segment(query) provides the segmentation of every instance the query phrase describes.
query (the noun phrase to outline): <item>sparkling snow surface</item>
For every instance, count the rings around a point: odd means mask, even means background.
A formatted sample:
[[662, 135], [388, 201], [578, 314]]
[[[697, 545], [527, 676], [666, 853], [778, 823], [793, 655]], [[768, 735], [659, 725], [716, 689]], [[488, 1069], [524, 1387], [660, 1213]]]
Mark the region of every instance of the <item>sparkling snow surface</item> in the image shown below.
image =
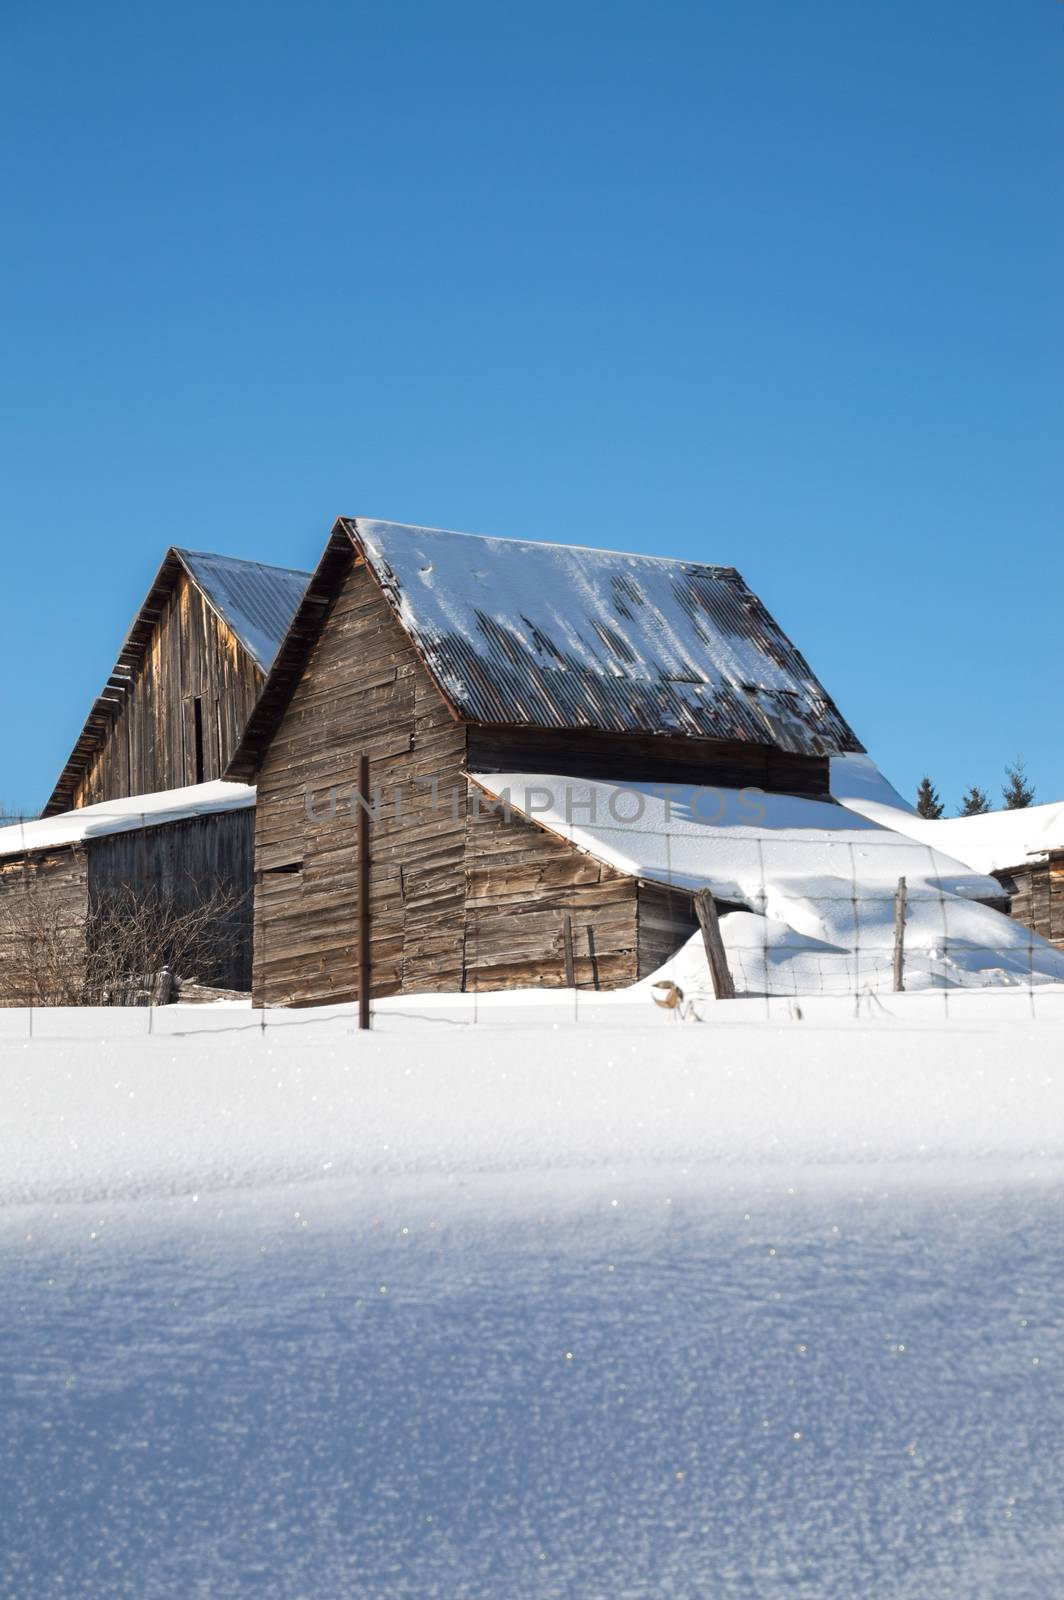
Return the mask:
[[[722, 899], [735, 901], [750, 909], [722, 918], [722, 933], [742, 992], [795, 994], [891, 988], [896, 889], [900, 876], [907, 879], [906, 982], [909, 987], [1064, 981], [1064, 955], [1037, 935], [975, 899], [1002, 895], [1001, 885], [942, 852], [836, 803], [763, 793], [661, 783], [617, 785], [542, 774], [476, 773], [473, 780], [494, 799], [509, 794], [511, 806], [623, 871], [683, 888], [709, 887]], [[679, 960], [685, 986], [708, 987], [702, 940], [696, 935]]]
[[1064, 992], [948, 996], [906, 995], [884, 1003], [811, 1001], [801, 1022], [784, 1003], [734, 1002], [714, 1025], [683, 1024], [639, 998], [582, 997], [575, 1027], [572, 996], [482, 999], [472, 1027], [471, 996], [407, 998], [381, 1006], [374, 1034], [359, 1037], [347, 1012], [280, 1014], [265, 1029], [243, 1008], [187, 1010], [147, 1013], [37, 1013], [0, 1012], [5, 1114], [0, 1124], [0, 1526], [0, 1596], [89, 1600], [425, 1600], [662, 1600], [859, 1600], [1047, 1600], [1064, 1592], [1064, 1259]]
[[0, 829], [0, 856], [47, 849], [80, 842], [88, 838], [165, 824], [201, 815], [254, 806], [257, 792], [253, 786], [216, 780], [212, 782], [123, 799], [110, 800], [30, 822], [10, 824]]

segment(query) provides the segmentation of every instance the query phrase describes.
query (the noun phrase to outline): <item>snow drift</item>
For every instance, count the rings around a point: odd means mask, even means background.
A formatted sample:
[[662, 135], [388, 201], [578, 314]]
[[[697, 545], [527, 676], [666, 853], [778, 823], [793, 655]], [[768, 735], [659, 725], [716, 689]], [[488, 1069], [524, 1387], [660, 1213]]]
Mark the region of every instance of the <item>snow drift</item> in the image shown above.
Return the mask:
[[[1002, 898], [1001, 885], [944, 852], [838, 803], [775, 794], [678, 784], [604, 783], [554, 775], [508, 772], [474, 774], [474, 781], [498, 804], [506, 803], [590, 853], [634, 876], [685, 889], [709, 888], [718, 899], [747, 908], [722, 918], [722, 932], [739, 988], [746, 993], [840, 993], [891, 986], [895, 919], [894, 896], [900, 877], [907, 881], [906, 982], [910, 987], [1064, 982], [1064, 954], [983, 901]], [[695, 990], [709, 988], [701, 939], [696, 936], [666, 972], [680, 971]]]

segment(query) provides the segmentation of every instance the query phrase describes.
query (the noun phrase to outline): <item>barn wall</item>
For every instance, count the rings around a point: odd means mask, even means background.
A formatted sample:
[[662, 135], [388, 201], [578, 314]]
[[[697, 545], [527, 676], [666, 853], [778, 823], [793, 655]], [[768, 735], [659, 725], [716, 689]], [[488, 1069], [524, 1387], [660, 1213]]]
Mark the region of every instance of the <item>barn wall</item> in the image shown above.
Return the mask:
[[659, 884], [640, 883], [638, 890], [638, 979], [647, 977], [668, 961], [699, 928], [692, 895], [684, 890], [673, 890]]
[[470, 770], [551, 773], [605, 781], [679, 782], [731, 788], [757, 787], [770, 792], [827, 797], [830, 786], [829, 758], [796, 754], [766, 746], [700, 739], [609, 735], [593, 730], [574, 731], [470, 727], [468, 745]]
[[634, 881], [516, 815], [506, 822], [466, 778], [466, 728], [454, 720], [364, 565], [352, 557], [325, 622], [257, 774], [254, 994], [258, 1003], [301, 1005], [357, 999], [358, 863], [356, 820], [350, 797], [357, 785], [359, 755], [369, 756], [373, 819], [370, 909], [372, 992], [375, 997], [396, 993], [561, 985], [565, 982], [564, 917], [571, 918], [577, 981], [606, 988], [633, 981], [638, 969], [637, 895]]
[[571, 843], [513, 812], [508, 819], [474, 785], [470, 788], [465, 860], [467, 891], [465, 957], [466, 989], [483, 990], [523, 987], [564, 987], [566, 980], [564, 919], [570, 919], [576, 985], [583, 988], [613, 988], [634, 982], [637, 972], [637, 894], [635, 880], [574, 847]]
[[253, 899], [254, 809], [250, 808], [203, 815], [139, 830], [103, 836], [88, 840], [88, 903], [93, 910], [112, 894], [130, 891], [139, 898], [153, 895], [179, 915], [217, 895], [234, 902], [224, 916], [224, 955], [220, 961], [205, 955], [195, 963], [195, 969], [177, 976], [243, 992], [251, 989]]
[[1011, 893], [1009, 916], [1064, 950], [1064, 850], [1049, 854], [1048, 860], [994, 874]]
[[[183, 571], [163, 606], [144, 661], [101, 745], [73, 791], [70, 804], [77, 807], [221, 778], [257, 697], [263, 679], [258, 668]], [[200, 700], [202, 772], [198, 774], [195, 701]]]
[[307, 1004], [357, 998], [357, 826], [350, 796], [357, 786], [359, 754], [369, 757], [371, 788], [381, 795], [373, 830], [370, 910], [373, 993], [379, 996], [416, 988], [460, 989], [462, 975], [464, 872], [464, 732], [447, 710], [364, 565], [351, 556], [329, 614], [258, 772], [254, 994], [261, 1004]]
[[84, 953], [83, 931], [88, 901], [86, 852], [79, 846], [69, 846], [29, 856], [0, 858], [0, 1006], [57, 1003], [61, 997], [49, 986], [58, 961], [60, 975], [68, 963], [76, 981], [79, 976]]

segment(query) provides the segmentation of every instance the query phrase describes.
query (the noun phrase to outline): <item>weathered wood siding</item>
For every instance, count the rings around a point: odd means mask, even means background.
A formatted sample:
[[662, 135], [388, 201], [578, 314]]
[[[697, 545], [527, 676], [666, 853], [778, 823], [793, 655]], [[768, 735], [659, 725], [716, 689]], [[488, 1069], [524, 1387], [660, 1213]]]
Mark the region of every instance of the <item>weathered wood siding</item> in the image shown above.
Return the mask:
[[659, 884], [641, 882], [638, 889], [638, 979], [645, 978], [667, 962], [699, 928], [691, 893], [685, 890], [668, 888]]
[[[0, 1004], [24, 1003], [10, 994], [10, 973], [18, 969], [11, 943], [37, 939], [47, 940], [50, 967], [59, 938], [66, 944], [71, 969], [78, 969], [84, 957], [86, 925], [110, 893], [130, 891], [138, 897], [156, 894], [180, 914], [220, 891], [236, 902], [225, 916], [223, 960], [196, 962], [196, 970], [177, 975], [222, 987], [246, 991], [251, 987], [254, 812], [250, 809], [191, 818], [150, 828], [91, 838], [82, 843], [0, 860]], [[40, 993], [23, 998], [54, 1004], [58, 997]]]
[[1009, 913], [1011, 917], [1064, 950], [1064, 850], [1050, 853], [1049, 859], [994, 874], [1011, 895]]
[[[364, 564], [353, 556], [257, 775], [254, 993], [258, 1003], [304, 1005], [357, 999], [358, 867], [356, 817], [359, 755], [369, 756], [372, 809], [370, 917], [372, 995], [565, 984], [565, 917], [570, 919], [576, 980], [580, 986], [609, 988], [635, 981], [640, 965], [637, 885], [635, 881], [516, 814], [507, 821], [466, 778], [466, 728], [453, 718]], [[663, 947], [663, 932], [647, 921], [654, 954]]]
[[87, 844], [89, 909], [94, 911], [110, 895], [130, 891], [137, 897], [153, 895], [179, 915], [218, 895], [232, 903], [224, 914], [223, 957], [196, 961], [195, 970], [178, 974], [214, 986], [243, 991], [251, 989], [253, 900], [254, 810], [250, 808], [202, 815], [162, 825], [90, 839]]
[[464, 868], [464, 731], [451, 717], [364, 565], [350, 557], [335, 600], [258, 773], [254, 995], [263, 1003], [312, 1004], [356, 998], [357, 840], [352, 794], [357, 789], [359, 755], [369, 756], [371, 791], [381, 798], [373, 825], [370, 909], [373, 994], [379, 996], [411, 989], [459, 989], [462, 975]]
[[576, 987], [609, 989], [636, 981], [638, 962], [637, 887], [635, 880], [574, 847], [570, 842], [513, 812], [508, 818], [472, 784], [467, 804], [465, 987], [474, 990], [566, 986], [565, 919], [569, 917]]
[[591, 729], [583, 731], [469, 727], [468, 747], [470, 771], [508, 771], [558, 774], [607, 781], [677, 782], [731, 788], [756, 787], [772, 792], [811, 796], [830, 794], [829, 758], [795, 754], [768, 746], [690, 738], [669, 738], [605, 734]]
[[[78, 844], [31, 855], [0, 858], [0, 1005], [14, 1006], [51, 1001], [55, 997], [37, 988], [37, 982], [48, 984], [50, 971], [61, 951], [65, 953], [76, 972], [84, 958], [84, 927], [88, 906], [86, 850]], [[26, 941], [44, 939], [49, 953], [41, 972], [27, 972]]]
[[[221, 778], [263, 683], [261, 671], [183, 571], [163, 605], [144, 661], [70, 800], [74, 807]], [[199, 730], [197, 735], [196, 701], [199, 705]]]

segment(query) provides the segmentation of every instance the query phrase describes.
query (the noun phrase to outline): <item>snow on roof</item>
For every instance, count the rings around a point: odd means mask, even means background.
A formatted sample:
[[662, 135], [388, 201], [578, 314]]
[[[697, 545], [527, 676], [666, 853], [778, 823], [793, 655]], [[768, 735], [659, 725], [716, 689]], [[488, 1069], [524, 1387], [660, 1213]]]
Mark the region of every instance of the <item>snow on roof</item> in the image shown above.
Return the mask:
[[735, 569], [589, 548], [479, 536], [358, 518], [341, 522], [366, 558], [442, 691], [461, 717], [472, 722], [680, 735], [750, 741], [806, 753], [861, 749], [860, 743], [804, 660]]
[[177, 554], [210, 603], [263, 669], [268, 673], [310, 579], [309, 573], [210, 553], [177, 549]]
[[254, 786], [217, 780], [213, 782], [96, 804], [29, 822], [13, 824], [0, 829], [0, 857], [61, 847], [97, 837], [175, 822], [196, 816], [251, 807], [255, 804], [256, 792]]
[[1064, 801], [967, 817], [932, 819], [922, 818], [900, 797], [867, 755], [848, 754], [831, 760], [831, 793], [841, 804], [870, 819], [945, 852], [980, 873], [1003, 871], [1045, 858], [1049, 851], [1064, 849]]
[[[836, 804], [745, 789], [740, 791], [687, 785], [593, 782], [559, 775], [488, 773], [471, 775], [480, 788], [500, 800], [508, 792], [512, 807], [626, 873], [686, 890], [710, 888], [716, 897], [756, 912], [756, 924], [742, 924], [742, 937], [749, 941], [752, 927], [766, 948], [780, 946], [789, 959], [797, 947], [805, 960], [836, 971], [841, 987], [882, 986], [890, 974], [894, 937], [894, 897], [899, 878], [907, 878], [906, 957], [939, 983], [1027, 980], [1032, 975], [1064, 981], [1064, 954], [981, 901], [1001, 897], [1000, 885], [942, 852]], [[771, 964], [765, 956], [758, 969], [760, 982], [772, 986]], [[786, 974], [784, 992], [793, 992], [794, 974]]]

